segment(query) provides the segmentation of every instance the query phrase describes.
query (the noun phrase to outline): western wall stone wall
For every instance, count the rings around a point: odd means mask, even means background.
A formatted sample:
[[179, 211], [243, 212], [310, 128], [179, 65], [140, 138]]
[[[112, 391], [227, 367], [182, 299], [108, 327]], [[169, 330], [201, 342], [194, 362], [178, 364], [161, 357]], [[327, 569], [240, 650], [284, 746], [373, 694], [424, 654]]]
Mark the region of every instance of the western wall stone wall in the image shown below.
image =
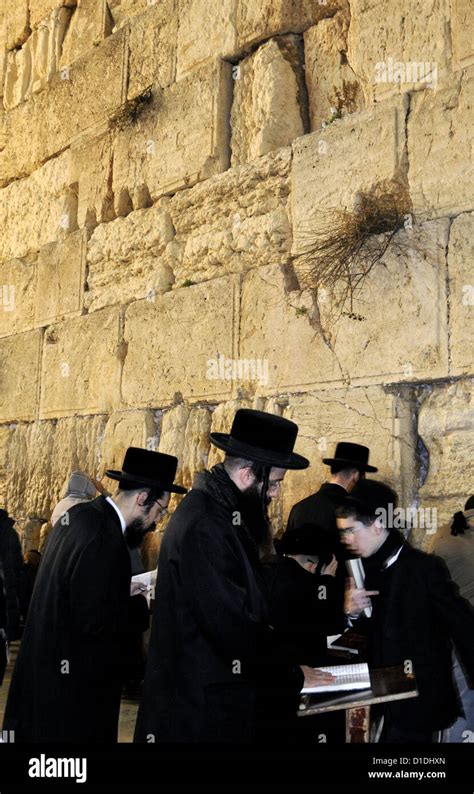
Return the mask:
[[[282, 526], [293, 503], [312, 491], [328, 473], [321, 460], [341, 438], [369, 444], [373, 463], [400, 490], [403, 504], [438, 508], [440, 522], [462, 506], [473, 485], [474, 181], [472, 131], [474, 123], [474, 5], [468, 0], [153, 0], [4, 0], [0, 13], [0, 257], [2, 267], [0, 321], [0, 501], [19, 522], [25, 548], [38, 547], [41, 532], [72, 468], [82, 468], [97, 476], [120, 465], [125, 448], [135, 443], [179, 456], [181, 482], [189, 486], [195, 471], [220, 459], [209, 443], [210, 430], [228, 430], [235, 409], [244, 405], [277, 412], [300, 424], [298, 451], [311, 457], [311, 469], [287, 475], [281, 501], [274, 506], [275, 525]], [[360, 194], [377, 184], [395, 182], [407, 187], [413, 207], [413, 228], [402, 228], [348, 311], [335, 313], [332, 297], [307, 285], [297, 263], [315, 212], [353, 209]], [[431, 79], [384, 79], [379, 69], [394, 62], [431, 64]], [[228, 377], [232, 362], [261, 362], [260, 376]], [[414, 540], [423, 547], [427, 533], [417, 529]]]

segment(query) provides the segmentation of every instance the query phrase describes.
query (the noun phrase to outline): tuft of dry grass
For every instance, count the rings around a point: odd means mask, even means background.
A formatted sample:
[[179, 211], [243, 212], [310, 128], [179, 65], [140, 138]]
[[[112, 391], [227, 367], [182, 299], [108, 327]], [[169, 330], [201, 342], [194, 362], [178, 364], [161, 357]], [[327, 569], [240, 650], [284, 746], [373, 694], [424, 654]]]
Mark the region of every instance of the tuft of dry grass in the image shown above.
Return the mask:
[[397, 232], [406, 226], [407, 218], [411, 218], [412, 206], [408, 192], [404, 185], [394, 181], [385, 181], [376, 184], [370, 191], [360, 193], [352, 211], [334, 209], [318, 211], [303, 233], [300, 239], [300, 253], [293, 258], [299, 272], [303, 274], [304, 286], [311, 289], [326, 288], [332, 291], [336, 287], [343, 305], [349, 300], [351, 313], [354, 293], [358, 290], [376, 265], [381, 261]]

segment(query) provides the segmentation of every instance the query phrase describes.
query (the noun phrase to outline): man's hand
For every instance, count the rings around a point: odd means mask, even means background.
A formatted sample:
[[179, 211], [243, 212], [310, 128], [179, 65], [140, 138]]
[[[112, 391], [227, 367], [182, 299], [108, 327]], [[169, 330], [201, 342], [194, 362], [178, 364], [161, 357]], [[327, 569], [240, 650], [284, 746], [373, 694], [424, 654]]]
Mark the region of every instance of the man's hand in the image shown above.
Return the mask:
[[327, 564], [322, 566], [321, 571], [321, 575], [329, 575], [334, 577], [338, 566], [338, 562], [335, 556], [333, 554], [331, 561]]
[[305, 665], [301, 665], [300, 667], [304, 674], [304, 687], [315, 687], [319, 685], [329, 684], [333, 682], [336, 678], [331, 674]]
[[350, 615], [357, 616], [362, 612], [364, 608], [371, 606], [370, 596], [378, 595], [380, 591], [368, 591], [363, 588], [356, 588], [354, 580], [351, 576], [349, 579], [346, 579], [344, 607], [345, 613]]

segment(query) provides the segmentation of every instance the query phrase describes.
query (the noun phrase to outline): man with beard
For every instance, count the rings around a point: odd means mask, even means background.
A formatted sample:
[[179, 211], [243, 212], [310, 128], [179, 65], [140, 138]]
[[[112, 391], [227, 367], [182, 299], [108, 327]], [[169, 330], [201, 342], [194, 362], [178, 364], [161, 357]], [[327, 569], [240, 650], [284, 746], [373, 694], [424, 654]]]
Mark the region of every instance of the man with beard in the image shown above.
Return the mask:
[[256, 738], [257, 700], [262, 690], [275, 689], [277, 680], [281, 692], [299, 692], [304, 684], [311, 685], [332, 679], [324, 673], [278, 661], [273, 655], [272, 630], [269, 625], [259, 554], [269, 537], [268, 502], [277, 494], [287, 469], [304, 469], [310, 463], [292, 450], [299, 430], [296, 424], [280, 417], [259, 411], [242, 409], [236, 413], [230, 434], [211, 433], [211, 442], [227, 453], [224, 462], [197, 475], [191, 491], [178, 507], [168, 525], [160, 548], [155, 607], [144, 688], [135, 735], [137, 742], [244, 742]]
[[120, 701], [122, 669], [120, 650], [121, 633], [130, 590], [131, 567], [127, 544], [135, 544], [152, 526], [168, 502], [170, 492], [184, 493], [185, 489], [173, 483], [177, 465], [176, 457], [131, 447], [126, 452], [122, 471], [106, 471], [107, 476], [120, 482], [117, 494], [111, 497], [100, 496], [91, 502], [75, 505], [59, 519], [48, 538], [33, 592], [23, 638], [14, 670], [7, 703], [3, 729], [14, 732], [15, 742], [53, 741], [95, 743], [116, 741]]

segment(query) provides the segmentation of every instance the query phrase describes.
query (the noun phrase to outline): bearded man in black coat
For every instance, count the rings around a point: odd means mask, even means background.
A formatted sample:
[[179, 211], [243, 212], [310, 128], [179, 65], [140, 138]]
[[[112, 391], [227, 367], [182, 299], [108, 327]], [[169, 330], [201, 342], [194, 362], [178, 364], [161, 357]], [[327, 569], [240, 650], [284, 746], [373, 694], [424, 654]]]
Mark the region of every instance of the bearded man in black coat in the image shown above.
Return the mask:
[[165, 531], [159, 555], [155, 607], [145, 681], [135, 734], [135, 742], [246, 742], [255, 738], [257, 727], [257, 701], [260, 690], [271, 682], [278, 682], [281, 689], [299, 692], [304, 684], [309, 685], [328, 680], [327, 674], [272, 659], [272, 630], [269, 625], [259, 551], [268, 536], [269, 526], [266, 510], [269, 499], [276, 495], [287, 469], [304, 469], [309, 461], [292, 451], [298, 430], [293, 422], [259, 411], [241, 409], [236, 413], [230, 434], [213, 433], [210, 440], [227, 454], [224, 462], [198, 475], [191, 490], [174, 513]]
[[[400, 666], [414, 674], [419, 695], [415, 698], [384, 704], [384, 724], [380, 741], [390, 743], [429, 743], [436, 733], [451, 725], [460, 713], [460, 703], [452, 672], [452, 650], [453, 644], [464, 667], [470, 686], [474, 687], [474, 609], [460, 594], [444, 562], [439, 558], [411, 547], [400, 532], [390, 527], [390, 516], [396, 506], [397, 496], [389, 487], [378, 481], [362, 480], [337, 512], [337, 521], [344, 541], [352, 552], [361, 557], [365, 571], [364, 588], [356, 588], [352, 579], [346, 598], [346, 609], [357, 630], [368, 635], [368, 663], [374, 667]], [[371, 618], [361, 617], [362, 609], [372, 605]]]
[[90, 502], [76, 505], [61, 516], [49, 536], [36, 579], [22, 641], [13, 673], [6, 709], [3, 729], [14, 732], [15, 742], [74, 742], [95, 743], [116, 741], [122, 680], [121, 635], [130, 593], [131, 566], [127, 545], [136, 545], [153, 524], [168, 502], [170, 492], [184, 493], [185, 489], [173, 484], [177, 463], [176, 457], [131, 447], [127, 450], [122, 471], [106, 471], [107, 476], [119, 481], [119, 490], [114, 497], [100, 497]]

